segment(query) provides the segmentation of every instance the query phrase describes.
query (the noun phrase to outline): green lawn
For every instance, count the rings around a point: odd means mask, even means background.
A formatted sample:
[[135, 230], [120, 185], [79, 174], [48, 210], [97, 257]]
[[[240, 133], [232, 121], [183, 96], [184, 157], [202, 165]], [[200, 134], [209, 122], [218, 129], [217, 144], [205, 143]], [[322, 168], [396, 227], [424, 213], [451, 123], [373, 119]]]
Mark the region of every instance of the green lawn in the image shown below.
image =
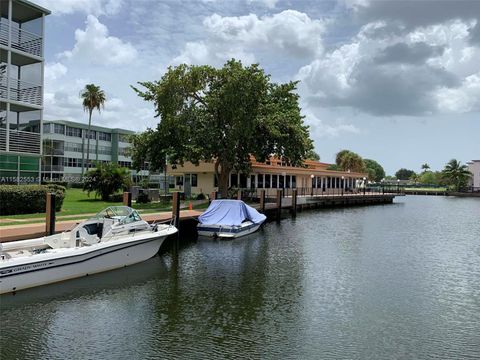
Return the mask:
[[[80, 189], [72, 189], [67, 189], [65, 198], [62, 206], [62, 210], [56, 214], [57, 220], [72, 220], [85, 218], [81, 214], [94, 214], [109, 206], [123, 205], [121, 202], [107, 202], [95, 197], [94, 193], [90, 193], [90, 197]], [[34, 214], [10, 215], [0, 216], [0, 226], [35, 223], [44, 221], [45, 217], [45, 213], [38, 213]], [[140, 204], [133, 203], [132, 207], [136, 209], [141, 213], [149, 213], [171, 211], [171, 203], [151, 202], [152, 203]], [[205, 209], [209, 204], [200, 204], [192, 208], [196, 209]], [[70, 216], [67, 218], [61, 218], [65, 216]], [[18, 221], [24, 219], [26, 221]], [[78, 217], [72, 215], [79, 215]], [[11, 219], [14, 221], [9, 221]]]
[[422, 187], [418, 188], [412, 187], [414, 188], [405, 188], [404, 190], [408, 192], [411, 191], [430, 191], [435, 192], [435, 191], [439, 192], [443, 192], [447, 190], [447, 188], [443, 187], [436, 188], [432, 188]]

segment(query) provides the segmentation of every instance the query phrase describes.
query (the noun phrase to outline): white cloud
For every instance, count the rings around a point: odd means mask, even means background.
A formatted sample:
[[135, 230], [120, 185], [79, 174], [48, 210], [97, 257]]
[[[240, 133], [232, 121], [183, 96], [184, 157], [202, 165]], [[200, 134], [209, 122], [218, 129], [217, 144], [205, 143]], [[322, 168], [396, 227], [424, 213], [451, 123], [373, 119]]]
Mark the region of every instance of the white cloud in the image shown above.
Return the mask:
[[63, 76], [67, 73], [67, 68], [62, 64], [58, 62], [54, 62], [56, 63], [46, 63], [44, 70], [45, 81], [47, 82], [50, 81], [55, 80]]
[[480, 71], [479, 73], [471, 75], [465, 78], [462, 83], [458, 88], [442, 88], [436, 95], [437, 97], [439, 110], [445, 112], [463, 113], [475, 111], [480, 111]]
[[75, 38], [76, 42], [72, 50], [63, 52], [60, 57], [72, 60], [76, 60], [85, 63], [108, 66], [109, 65], [123, 65], [133, 62], [137, 56], [137, 51], [133, 45], [118, 38], [113, 36], [109, 36], [108, 29], [104, 24], [100, 23], [94, 15], [88, 15], [86, 22], [86, 26], [85, 30], [77, 29], [75, 32]]
[[464, 112], [477, 108], [474, 95], [477, 91], [475, 74], [480, 71], [480, 49], [469, 46], [469, 29], [476, 23], [453, 20], [442, 24], [419, 28], [405, 34], [398, 32], [384, 32], [382, 37], [378, 37], [379, 31], [387, 25], [383, 22], [366, 24], [350, 42], [332, 50], [324, 56], [319, 57], [299, 70], [297, 77], [301, 80], [300, 91], [308, 106], [317, 107], [348, 107], [378, 116], [391, 115], [426, 115], [436, 113], [443, 109]]
[[104, 15], [113, 15], [118, 13], [123, 4], [123, 0], [36, 0], [35, 3], [52, 11], [52, 15], [71, 14], [77, 12], [83, 12], [87, 14], [93, 14], [97, 16]]
[[307, 60], [320, 55], [323, 51], [322, 36], [326, 27], [323, 21], [312, 19], [307, 14], [292, 10], [287, 10], [270, 16], [259, 17], [254, 14], [243, 16], [223, 17], [217, 14], [209, 15], [203, 22], [203, 26], [206, 33], [206, 38], [200, 41], [187, 43], [180, 55], [174, 59], [173, 63], [185, 62], [190, 63], [199, 63], [220, 64], [232, 57], [236, 57], [247, 62], [255, 61], [255, 53], [267, 53], [273, 57], [280, 56]]

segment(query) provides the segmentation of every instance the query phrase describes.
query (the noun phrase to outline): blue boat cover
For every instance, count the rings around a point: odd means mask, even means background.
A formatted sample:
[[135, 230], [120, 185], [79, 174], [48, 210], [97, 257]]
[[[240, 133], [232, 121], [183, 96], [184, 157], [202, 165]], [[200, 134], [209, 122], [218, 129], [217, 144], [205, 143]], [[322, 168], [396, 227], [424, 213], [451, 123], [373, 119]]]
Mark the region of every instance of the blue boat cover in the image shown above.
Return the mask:
[[266, 219], [265, 215], [261, 214], [255, 209], [247, 205], [242, 200], [213, 200], [208, 208], [199, 218], [200, 223], [210, 225], [239, 225], [246, 220], [249, 220], [256, 224], [262, 223]]

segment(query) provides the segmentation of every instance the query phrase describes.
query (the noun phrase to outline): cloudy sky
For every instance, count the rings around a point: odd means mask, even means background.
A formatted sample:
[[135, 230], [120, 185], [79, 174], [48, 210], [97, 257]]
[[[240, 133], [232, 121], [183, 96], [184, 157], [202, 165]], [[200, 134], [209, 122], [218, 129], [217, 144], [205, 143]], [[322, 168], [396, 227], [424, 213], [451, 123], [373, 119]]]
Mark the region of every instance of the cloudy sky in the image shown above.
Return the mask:
[[34, 0], [52, 11], [46, 23], [45, 118], [87, 122], [78, 95], [85, 84], [94, 82], [105, 90], [108, 98], [104, 111], [93, 119], [95, 124], [141, 131], [157, 124], [152, 104], [144, 102], [134, 94], [129, 85], [142, 81], [159, 79], [167, 67], [178, 63], [221, 65], [230, 58], [240, 59], [247, 64], [257, 62], [278, 82], [298, 79], [302, 110], [322, 161], [332, 162], [337, 151], [347, 148], [380, 162], [390, 175], [403, 166], [419, 172], [421, 164], [427, 162], [435, 170], [440, 170], [449, 159], [456, 158], [463, 162], [480, 158], [480, 0], [381, 1], [369, 0], [200, 0], [196, 1], [156, 0]]

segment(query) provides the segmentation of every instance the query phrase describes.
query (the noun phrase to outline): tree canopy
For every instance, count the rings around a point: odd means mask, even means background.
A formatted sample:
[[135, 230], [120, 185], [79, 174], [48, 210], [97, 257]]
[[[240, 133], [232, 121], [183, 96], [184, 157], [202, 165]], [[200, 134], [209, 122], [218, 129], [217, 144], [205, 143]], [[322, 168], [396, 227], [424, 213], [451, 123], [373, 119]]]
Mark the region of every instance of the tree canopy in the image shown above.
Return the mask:
[[368, 174], [368, 178], [371, 180], [378, 182], [385, 178], [385, 172], [383, 168], [377, 161], [370, 159], [364, 159], [363, 162], [364, 160], [365, 167]]
[[86, 163], [84, 163], [84, 156], [85, 150], [82, 144], [82, 177], [84, 172], [85, 164], [89, 167], [90, 143], [90, 133], [92, 114], [93, 110], [98, 109], [99, 113], [104, 106], [106, 100], [106, 96], [103, 90], [98, 86], [94, 84], [87, 84], [84, 89], [80, 92], [80, 96], [82, 100], [82, 104], [84, 111], [88, 112], [89, 116], [88, 128], [87, 137], [87, 154]]
[[139, 83], [144, 89], [133, 88], [140, 97], [147, 101], [152, 101], [160, 121], [155, 130], [149, 130], [134, 141], [133, 158], [136, 165], [143, 161], [149, 161], [152, 169], [161, 169], [165, 164], [166, 154], [171, 165], [182, 164], [187, 160], [196, 164], [200, 161], [214, 162], [216, 175], [219, 181], [219, 189], [223, 197], [227, 195], [228, 179], [231, 170], [248, 173], [250, 169], [250, 154], [260, 161], [264, 161], [273, 155], [283, 158], [295, 165], [302, 165], [304, 160], [311, 154], [313, 147], [308, 128], [304, 123], [299, 106], [299, 97], [296, 91], [296, 81], [282, 84], [272, 83], [269, 76], [256, 64], [244, 67], [240, 61], [230, 60], [220, 69], [209, 66], [190, 66], [183, 64], [176, 67], [170, 67], [159, 81]]
[[395, 177], [400, 180], [408, 180], [415, 174], [416, 174], [413, 170], [409, 170], [404, 168], [400, 168], [395, 174]]
[[455, 159], [451, 159], [445, 166], [443, 171], [445, 178], [449, 181], [449, 185], [453, 185], [458, 192], [463, 186], [465, 186], [468, 180], [472, 174], [468, 169], [467, 165], [463, 164]]
[[107, 201], [110, 195], [114, 194], [117, 190], [127, 189], [130, 184], [130, 172], [127, 168], [121, 167], [114, 163], [98, 163], [95, 169], [88, 171], [83, 183], [83, 190], [88, 192], [88, 194], [93, 191], [98, 195], [100, 195], [102, 200]]
[[336, 164], [339, 170], [347, 171], [349, 170], [355, 172], [361, 172], [365, 171], [365, 165], [363, 160], [361, 156], [349, 150], [342, 150], [336, 154]]

